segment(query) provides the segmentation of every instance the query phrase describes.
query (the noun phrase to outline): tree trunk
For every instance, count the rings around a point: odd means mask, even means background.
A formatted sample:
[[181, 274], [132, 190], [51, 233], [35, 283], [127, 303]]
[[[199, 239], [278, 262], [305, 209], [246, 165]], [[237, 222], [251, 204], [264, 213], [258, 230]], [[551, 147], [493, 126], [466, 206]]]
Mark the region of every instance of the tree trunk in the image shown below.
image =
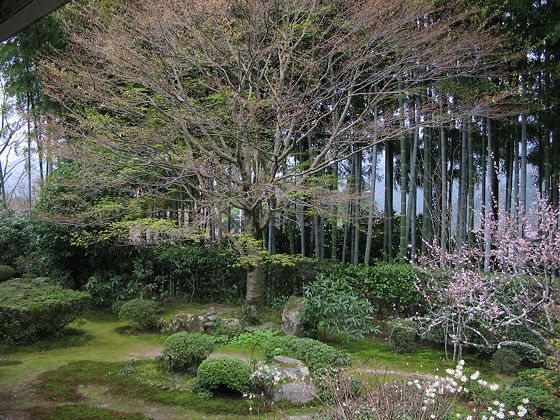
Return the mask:
[[[417, 191], [416, 182], [416, 170], [418, 147], [419, 130], [418, 128], [414, 130], [414, 134], [410, 166], [410, 171], [409, 200], [407, 212], [406, 233], [410, 232], [410, 241], [411, 245], [410, 256], [411, 261], [415, 261], [416, 247], [416, 189]], [[419, 122], [415, 114], [415, 123]]]
[[493, 170], [492, 143], [492, 137], [491, 122], [490, 118], [486, 118], [487, 144], [487, 168], [486, 170], [488, 178], [485, 208], [485, 227], [484, 231], [485, 233], [484, 238], [485, 242], [484, 261], [484, 272], [490, 272], [490, 261], [491, 241], [492, 225], [491, 221], [492, 217], [493, 200], [492, 193], [492, 187], [491, 174]]
[[527, 125], [526, 116], [524, 113], [521, 117], [521, 122], [522, 126], [521, 133], [521, 158], [519, 186], [519, 199], [520, 215], [526, 215], [527, 201], [526, 197], [527, 191], [527, 185], [526, 187], [527, 179]]
[[255, 244], [259, 244], [262, 236], [262, 232], [259, 227], [258, 214], [258, 209], [257, 211], [245, 212], [244, 229], [244, 233], [254, 240], [254, 243], [249, 243], [247, 251], [247, 257], [254, 259], [246, 264], [247, 276], [247, 282], [246, 286], [247, 290], [246, 297], [246, 303], [250, 305], [261, 307], [263, 303], [262, 284], [262, 264], [258, 256], [259, 247]]
[[[441, 212], [440, 241], [440, 246], [444, 251], [447, 247], [447, 221], [448, 217], [447, 212], [447, 163], [446, 144], [447, 142], [444, 125], [440, 125], [440, 150], [441, 172]], [[440, 96], [440, 115], [443, 115], [443, 98]]]
[[[338, 246], [338, 224], [337, 213], [338, 209], [336, 204], [333, 204], [332, 209], [333, 219], [332, 223], [331, 242], [331, 259], [337, 260]], [[338, 163], [334, 163], [333, 168], [333, 190], [338, 194]]]
[[422, 238], [421, 253], [426, 256], [427, 250], [427, 242], [431, 242], [431, 237], [432, 207], [432, 202], [431, 161], [431, 131], [429, 128], [425, 128], [423, 138], [424, 142], [423, 159], [423, 188], [424, 192], [422, 226]]
[[385, 196], [384, 205], [385, 209], [384, 234], [384, 251], [385, 253], [384, 260], [387, 261], [392, 259], [393, 238], [393, 225], [392, 221], [393, 207], [393, 155], [391, 142], [386, 140], [385, 145]]
[[354, 171], [354, 192], [356, 195], [354, 207], [354, 233], [353, 237], [354, 241], [353, 246], [352, 263], [357, 266], [359, 259], [360, 226], [361, 212], [361, 206], [360, 197], [362, 186], [362, 154], [363, 153], [359, 152], [354, 155], [355, 168]]
[[465, 245], [466, 239], [467, 204], [467, 183], [468, 173], [467, 162], [468, 146], [466, 121], [463, 119], [461, 126], [461, 166], [460, 170], [461, 176], [459, 186], [457, 214], [457, 242], [459, 249]]
[[366, 240], [366, 247], [365, 251], [364, 260], [365, 265], [369, 265], [370, 256], [371, 250], [371, 239], [373, 227], [373, 221], [375, 209], [375, 199], [376, 183], [377, 161], [377, 145], [376, 143], [372, 146], [371, 157], [371, 170], [370, 191], [370, 195], [368, 217], [368, 224]]
[[[398, 99], [400, 116], [399, 117], [400, 156], [401, 165], [400, 194], [401, 203], [400, 204], [400, 230], [399, 253], [399, 259], [401, 263], [405, 262], [407, 248], [406, 237], [407, 232], [406, 229], [406, 221], [407, 205], [406, 201], [407, 195], [407, 181], [408, 173], [406, 152], [407, 150], [407, 137], [404, 132], [404, 100], [403, 95], [401, 92]], [[399, 91], [402, 91], [402, 82], [399, 81]]]
[[474, 161], [473, 142], [472, 131], [470, 122], [467, 122], [467, 137], [468, 159], [468, 206], [468, 248], [472, 247], [474, 243], [474, 197], [475, 175]]

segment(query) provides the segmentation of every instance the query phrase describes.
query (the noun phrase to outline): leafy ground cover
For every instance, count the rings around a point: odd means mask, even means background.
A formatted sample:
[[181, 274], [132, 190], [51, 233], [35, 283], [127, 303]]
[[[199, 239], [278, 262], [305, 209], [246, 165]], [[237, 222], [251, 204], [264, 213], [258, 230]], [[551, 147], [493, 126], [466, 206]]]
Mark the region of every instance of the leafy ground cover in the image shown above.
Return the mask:
[[[239, 419], [246, 417], [251, 406], [254, 413], [261, 412], [273, 417], [277, 414], [258, 402], [231, 398], [222, 394], [212, 399], [204, 399], [191, 392], [190, 379], [187, 375], [166, 372], [154, 359], [161, 354], [162, 344], [167, 336], [154, 333], [139, 333], [121, 334], [116, 331], [127, 324], [109, 312], [96, 311], [89, 313], [73, 327], [66, 329], [61, 337], [22, 346], [1, 346], [0, 355], [0, 415], [17, 418], [48, 419], [118, 418], [134, 419], [153, 418], [157, 419], [192, 418]], [[443, 370], [453, 363], [444, 361], [444, 351], [422, 348], [414, 355], [395, 355], [385, 340], [378, 338], [345, 342], [331, 338], [331, 344], [352, 354], [355, 361], [353, 369], [366, 373], [374, 369], [385, 369], [393, 371], [432, 373], [437, 369]], [[213, 305], [186, 305], [178, 301], [164, 307], [163, 317], [167, 318], [178, 311], [203, 312]], [[215, 354], [230, 354], [249, 357], [241, 345], [229, 345], [218, 348]], [[284, 407], [284, 414], [295, 416], [315, 410], [310, 407]], [[217, 312], [233, 313], [237, 309], [215, 304]], [[480, 364], [473, 358], [467, 362], [478, 369]], [[483, 366], [485, 371], [494, 376], [487, 366]]]

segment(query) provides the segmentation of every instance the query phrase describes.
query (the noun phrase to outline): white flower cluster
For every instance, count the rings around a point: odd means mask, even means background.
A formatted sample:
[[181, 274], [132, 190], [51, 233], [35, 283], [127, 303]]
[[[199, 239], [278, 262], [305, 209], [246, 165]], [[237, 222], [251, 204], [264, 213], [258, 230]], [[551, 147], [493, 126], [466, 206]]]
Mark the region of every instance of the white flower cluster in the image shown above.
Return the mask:
[[273, 387], [288, 378], [287, 377], [284, 372], [280, 370], [276, 367], [267, 365], [262, 365], [251, 375], [251, 379], [258, 381], [268, 386]]
[[[424, 387], [424, 396], [422, 408], [424, 412], [428, 410], [429, 406], [436, 404], [436, 400], [438, 396], [463, 394], [469, 394], [468, 382], [475, 383], [494, 392], [499, 389], [499, 385], [493, 383], [489, 384], [486, 380], [480, 379], [480, 372], [478, 371], [470, 375], [464, 373], [465, 360], [460, 360], [455, 369], [446, 369], [447, 377], [434, 376], [434, 378], [423, 382], [417, 379], [407, 382], [407, 386], [412, 386], [420, 390]], [[492, 420], [510, 418], [519, 418], [524, 417], [527, 413], [527, 409], [522, 405], [518, 406], [516, 411], [511, 410], [507, 411], [504, 404], [498, 401], [494, 401], [491, 406], [482, 410], [483, 412], [477, 412], [477, 409], [473, 409], [473, 415], [466, 416], [465, 419], [470, 420], [478, 419], [485, 420]], [[523, 404], [528, 404], [529, 400], [524, 398]], [[459, 414], [457, 414], [458, 419], [463, 417]]]

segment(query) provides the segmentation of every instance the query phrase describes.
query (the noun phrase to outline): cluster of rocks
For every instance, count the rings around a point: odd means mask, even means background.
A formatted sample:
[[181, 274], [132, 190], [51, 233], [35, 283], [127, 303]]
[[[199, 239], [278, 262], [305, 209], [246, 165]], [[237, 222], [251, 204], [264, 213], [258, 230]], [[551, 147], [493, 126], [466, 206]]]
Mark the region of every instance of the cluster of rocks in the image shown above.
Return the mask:
[[[193, 314], [185, 312], [180, 312], [171, 316], [170, 321], [163, 327], [168, 334], [173, 334], [178, 332], [201, 333], [208, 331], [212, 326], [218, 316], [214, 308], [210, 307], [208, 311], [200, 314]], [[220, 318], [221, 324], [236, 328], [240, 331], [242, 330], [242, 324], [240, 320], [236, 318]]]
[[[315, 394], [315, 389], [309, 374], [309, 369], [299, 360], [276, 355], [272, 366], [281, 372], [282, 377], [287, 379], [274, 387], [272, 395], [274, 401], [287, 400], [293, 403], [306, 403], [312, 400]], [[201, 333], [206, 332], [212, 328], [215, 322], [219, 318], [221, 324], [241, 331], [259, 328], [277, 328], [277, 324], [269, 323], [257, 326], [246, 326], [242, 320], [235, 318], [224, 318], [219, 316], [213, 307], [208, 309], [205, 313], [196, 314], [181, 312], [171, 316], [170, 321], [163, 326], [164, 331], [170, 335], [178, 332]], [[281, 329], [287, 334], [302, 337], [303, 333], [300, 319], [304, 308], [301, 298], [291, 296], [285, 306], [282, 315], [282, 322]]]

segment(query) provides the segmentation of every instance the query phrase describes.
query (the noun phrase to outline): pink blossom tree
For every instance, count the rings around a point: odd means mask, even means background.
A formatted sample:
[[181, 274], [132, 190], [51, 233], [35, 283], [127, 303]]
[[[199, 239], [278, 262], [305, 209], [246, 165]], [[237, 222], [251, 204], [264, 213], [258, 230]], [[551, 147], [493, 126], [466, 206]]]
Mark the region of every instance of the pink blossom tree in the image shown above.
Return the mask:
[[[484, 232], [474, 232], [478, 245], [471, 248], [463, 247], [455, 252], [448, 252], [436, 243], [428, 245], [431, 252], [420, 260], [419, 264], [427, 275], [423, 282], [418, 281], [417, 288], [423, 295], [428, 306], [426, 314], [414, 317], [421, 335], [432, 333], [437, 329], [444, 332], [446, 346], [452, 342], [454, 350], [454, 358], [460, 358], [463, 346], [492, 349], [508, 346], [529, 349], [542, 358], [548, 353], [558, 352], [549, 343], [549, 339], [560, 338], [560, 317], [558, 272], [560, 267], [560, 244], [559, 211], [550, 205], [544, 198], [538, 197], [527, 212], [519, 211], [511, 215], [500, 214], [496, 220], [489, 221], [491, 246], [484, 249]], [[510, 338], [509, 333], [513, 327], [518, 327], [529, 333], [529, 339]], [[485, 259], [490, 261], [490, 271], [483, 271]]]

